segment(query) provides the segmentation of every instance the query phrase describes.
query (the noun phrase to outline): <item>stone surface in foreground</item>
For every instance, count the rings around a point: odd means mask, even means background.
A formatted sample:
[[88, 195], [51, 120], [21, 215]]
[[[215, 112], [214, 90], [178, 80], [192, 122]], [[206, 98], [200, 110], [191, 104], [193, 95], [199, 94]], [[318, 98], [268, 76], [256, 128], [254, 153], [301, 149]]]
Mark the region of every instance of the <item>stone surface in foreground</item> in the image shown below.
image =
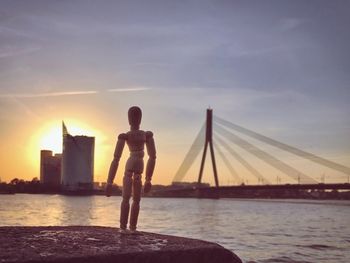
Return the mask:
[[199, 240], [143, 232], [139, 232], [135, 235], [120, 234], [117, 228], [86, 226], [69, 226], [67, 227], [0, 227], [0, 262], [72, 262], [76, 263], [81, 262], [94, 262], [99, 263], [110, 262], [137, 263], [178, 262], [185, 263], [190, 262], [211, 263], [215, 262], [230, 263], [241, 263], [241, 260], [233, 253], [216, 244]]

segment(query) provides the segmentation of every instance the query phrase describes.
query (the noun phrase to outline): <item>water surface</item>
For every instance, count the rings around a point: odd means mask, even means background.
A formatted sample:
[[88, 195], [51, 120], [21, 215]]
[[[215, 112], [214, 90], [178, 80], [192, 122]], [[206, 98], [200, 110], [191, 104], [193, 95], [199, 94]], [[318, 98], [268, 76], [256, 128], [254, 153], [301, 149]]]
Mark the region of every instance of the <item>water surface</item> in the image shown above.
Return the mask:
[[[139, 229], [145, 231], [196, 238], [216, 242], [233, 251], [246, 262], [327, 262], [331, 263], [350, 262], [350, 201], [275, 200], [199, 199], [159, 198], [144, 198], [141, 202], [141, 210], [139, 218]], [[17, 194], [15, 195], [0, 195], [0, 225], [35, 226], [60, 225], [90, 225], [111, 226], [115, 227], [119, 225], [119, 215], [120, 197], [89, 196], [85, 197], [53, 195], [37, 195]]]

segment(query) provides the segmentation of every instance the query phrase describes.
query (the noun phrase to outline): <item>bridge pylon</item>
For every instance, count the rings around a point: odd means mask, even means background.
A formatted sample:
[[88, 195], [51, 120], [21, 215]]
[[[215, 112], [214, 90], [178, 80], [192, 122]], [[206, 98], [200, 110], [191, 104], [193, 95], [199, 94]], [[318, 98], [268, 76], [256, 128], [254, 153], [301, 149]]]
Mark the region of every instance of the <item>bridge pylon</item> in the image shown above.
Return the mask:
[[208, 145], [209, 145], [211, 157], [214, 176], [215, 182], [216, 187], [219, 187], [218, 177], [216, 165], [215, 158], [213, 143], [213, 110], [209, 108], [208, 110], [207, 108], [206, 123], [206, 132], [205, 137], [204, 148], [201, 163], [198, 179], [198, 184], [200, 185], [201, 183], [204, 167], [206, 156]]

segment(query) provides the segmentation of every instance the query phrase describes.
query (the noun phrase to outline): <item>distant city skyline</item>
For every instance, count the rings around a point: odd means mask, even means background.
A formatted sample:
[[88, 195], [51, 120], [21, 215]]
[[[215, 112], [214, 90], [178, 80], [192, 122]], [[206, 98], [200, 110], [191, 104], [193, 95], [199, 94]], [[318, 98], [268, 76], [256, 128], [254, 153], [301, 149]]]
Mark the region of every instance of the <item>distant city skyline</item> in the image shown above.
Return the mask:
[[[169, 184], [205, 120], [205, 110], [210, 106], [216, 115], [268, 136], [350, 167], [350, 54], [348, 50], [350, 43], [349, 14], [350, 2], [338, 0], [332, 1], [151, 1], [144, 2], [124, 1], [15, 1], [0, 2], [0, 154], [0, 176], [2, 181], [9, 181], [15, 177], [27, 180], [40, 175], [40, 150], [46, 147], [56, 147], [47, 150], [57, 151], [60, 143], [52, 144], [61, 128], [61, 121], [65, 120], [73, 135], [96, 136], [95, 165], [95, 181], [105, 182], [118, 134], [128, 130], [127, 111], [130, 106], [139, 105], [143, 110], [142, 129], [154, 131], [158, 158], [153, 180], [155, 184]], [[326, 174], [327, 180], [346, 181], [346, 177], [313, 165], [288, 156], [281, 157], [316, 177]], [[247, 158], [263, 173], [270, 174], [273, 180], [280, 175], [278, 171], [260, 163], [247, 154]], [[196, 180], [199, 168], [198, 160], [184, 180]], [[115, 182], [120, 185], [127, 152], [125, 150]], [[223, 183], [231, 181], [228, 171], [218, 166], [218, 173]], [[208, 164], [202, 181], [213, 183], [211, 168]], [[241, 173], [250, 181], [256, 180], [242, 168]]]

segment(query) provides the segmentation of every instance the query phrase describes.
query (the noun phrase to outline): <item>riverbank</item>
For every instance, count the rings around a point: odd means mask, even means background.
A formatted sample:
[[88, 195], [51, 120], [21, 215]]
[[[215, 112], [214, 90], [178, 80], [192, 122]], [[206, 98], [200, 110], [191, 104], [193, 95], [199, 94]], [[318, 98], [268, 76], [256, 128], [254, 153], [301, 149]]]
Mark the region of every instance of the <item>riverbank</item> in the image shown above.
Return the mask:
[[206, 263], [218, 262], [235, 263], [241, 263], [241, 260], [235, 254], [228, 250], [217, 244], [200, 240], [143, 232], [139, 232], [133, 235], [120, 233], [117, 228], [90, 226], [70, 226], [60, 227], [56, 226], [54, 227], [0, 227], [0, 262], [59, 262], [63, 263], [68, 262], [122, 262], [145, 263], [150, 262], [155, 263], [159, 262], [180, 263], [193, 263], [197, 262]]
[[[275, 199], [302, 199], [325, 200], [350, 200], [350, 184], [346, 183], [340, 184], [295, 184], [273, 185], [249, 185], [229, 186], [213, 187], [205, 186], [197, 188], [193, 182], [193, 187], [181, 187], [177, 185], [171, 185], [167, 186], [161, 185], [153, 185], [151, 192], [142, 196], [149, 197], [186, 198], [204, 198], [215, 199], [222, 198]], [[102, 186], [98, 189], [89, 189], [65, 190], [58, 186], [54, 187], [47, 186], [39, 183], [23, 182], [22, 183], [12, 184], [0, 183], [0, 194], [13, 194], [17, 193], [28, 194], [55, 194], [77, 196], [105, 195], [105, 191]], [[111, 195], [116, 196], [121, 196], [122, 192], [121, 188], [114, 184]]]

